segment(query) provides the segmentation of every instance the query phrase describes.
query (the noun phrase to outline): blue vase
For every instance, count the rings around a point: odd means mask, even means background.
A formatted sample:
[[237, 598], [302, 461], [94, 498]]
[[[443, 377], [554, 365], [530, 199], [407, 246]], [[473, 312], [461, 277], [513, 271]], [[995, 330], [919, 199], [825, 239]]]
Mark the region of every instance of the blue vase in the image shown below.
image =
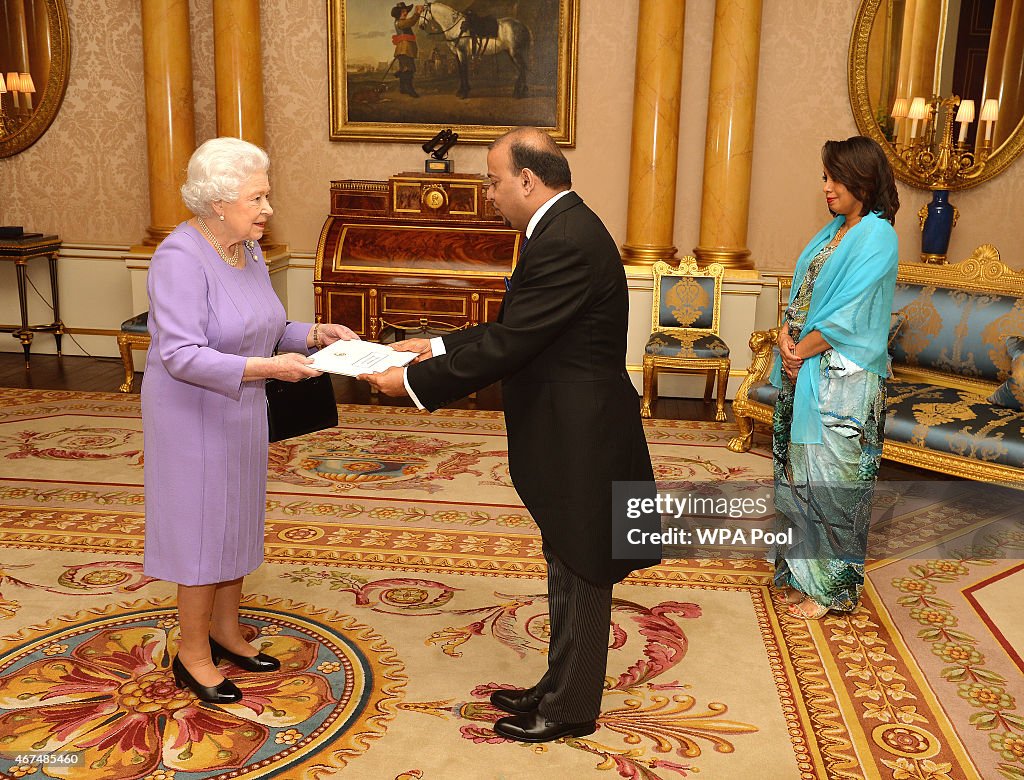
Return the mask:
[[949, 190], [934, 190], [931, 202], [927, 205], [927, 215], [922, 230], [922, 260], [936, 262], [944, 262], [948, 248], [954, 221], [954, 207], [948, 200]]

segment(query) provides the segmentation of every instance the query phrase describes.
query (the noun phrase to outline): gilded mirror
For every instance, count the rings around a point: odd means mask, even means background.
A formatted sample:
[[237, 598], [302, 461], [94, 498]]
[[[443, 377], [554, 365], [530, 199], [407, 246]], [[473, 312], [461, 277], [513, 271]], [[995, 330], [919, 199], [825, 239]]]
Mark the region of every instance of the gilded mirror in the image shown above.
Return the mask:
[[[1014, 30], [1024, 9], [1024, 0], [861, 0], [850, 44], [848, 80], [853, 111], [859, 131], [881, 143], [898, 178], [912, 186], [936, 188], [910, 160], [908, 149], [914, 138], [932, 140], [937, 156], [940, 136], [951, 137], [955, 154], [967, 153], [985, 163], [969, 177], [959, 178], [943, 188], [962, 189], [978, 185], [1006, 169], [1024, 150], [1024, 37]], [[954, 94], [963, 103], [973, 100], [974, 118], [953, 99]], [[924, 106], [913, 109], [914, 97], [923, 98]]]
[[65, 0], [1, 0], [0, 5], [0, 78], [3, 82], [0, 92], [0, 158], [12, 156], [28, 148], [40, 138], [53, 121], [63, 100], [68, 80], [70, 60], [70, 37]]

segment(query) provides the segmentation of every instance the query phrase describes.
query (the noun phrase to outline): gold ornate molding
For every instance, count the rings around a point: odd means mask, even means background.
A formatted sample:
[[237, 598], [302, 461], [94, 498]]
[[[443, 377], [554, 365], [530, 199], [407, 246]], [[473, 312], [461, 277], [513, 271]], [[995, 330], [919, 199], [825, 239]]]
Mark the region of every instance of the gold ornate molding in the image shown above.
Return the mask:
[[990, 244], [983, 244], [976, 248], [970, 256], [961, 262], [939, 266], [917, 263], [900, 263], [898, 271], [898, 282], [939, 285], [945, 287], [1009, 295], [1024, 296], [1024, 273], [1010, 268], [1001, 261], [998, 249]]

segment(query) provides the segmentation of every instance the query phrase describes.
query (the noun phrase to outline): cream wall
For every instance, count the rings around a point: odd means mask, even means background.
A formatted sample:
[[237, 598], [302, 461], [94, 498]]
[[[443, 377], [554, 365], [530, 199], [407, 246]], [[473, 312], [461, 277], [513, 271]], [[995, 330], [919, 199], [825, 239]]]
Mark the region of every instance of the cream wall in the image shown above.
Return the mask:
[[[0, 224], [22, 224], [33, 230], [57, 233], [74, 245], [97, 245], [92, 252], [116, 257], [120, 247], [140, 242], [148, 222], [140, 5], [123, 0], [67, 0], [73, 44], [71, 77], [64, 104], [54, 124], [37, 144], [16, 157], [0, 161]], [[826, 138], [842, 138], [857, 132], [847, 97], [847, 50], [857, 2], [764, 0], [763, 23], [748, 244], [758, 269], [790, 268], [803, 244], [827, 217], [820, 191], [820, 147]], [[420, 169], [423, 155], [416, 144], [331, 143], [328, 135], [326, 4], [321, 0], [265, 0], [261, 3], [267, 144], [273, 162], [274, 236], [291, 247], [296, 265], [308, 281], [311, 255], [328, 208], [329, 181], [342, 178], [383, 178], [394, 172]], [[625, 240], [629, 146], [637, 7], [635, 2], [582, 0], [576, 149], [567, 150], [577, 189], [604, 219], [618, 242]], [[683, 254], [697, 244], [703, 151], [714, 5], [710, 0], [687, 2], [675, 242]], [[951, 260], [966, 257], [977, 243], [996, 243], [1009, 266], [1024, 266], [1013, 242], [1011, 208], [1024, 198], [1024, 162], [1019, 161], [998, 179], [951, 198], [962, 214], [950, 247]], [[98, 307], [72, 306], [74, 296], [95, 297], [89, 288], [128, 289], [123, 268], [105, 258], [91, 270], [77, 262], [61, 270], [67, 326], [114, 329], [137, 306], [130, 300]], [[197, 140], [204, 140], [214, 133], [211, 0], [192, 0], [192, 16]], [[902, 209], [897, 222], [903, 260], [915, 260], [920, 246], [916, 212], [930, 194], [901, 186]], [[485, 149], [459, 145], [452, 154], [459, 172], [482, 171]], [[18, 311], [5, 282], [0, 297], [0, 321], [14, 322]], [[295, 289], [289, 278], [288, 300], [311, 311], [311, 292]], [[17, 349], [17, 341], [0, 338], [0, 349]], [[52, 340], [40, 336], [38, 349], [46, 351]], [[42, 270], [32, 269], [33, 278], [46, 282]]]

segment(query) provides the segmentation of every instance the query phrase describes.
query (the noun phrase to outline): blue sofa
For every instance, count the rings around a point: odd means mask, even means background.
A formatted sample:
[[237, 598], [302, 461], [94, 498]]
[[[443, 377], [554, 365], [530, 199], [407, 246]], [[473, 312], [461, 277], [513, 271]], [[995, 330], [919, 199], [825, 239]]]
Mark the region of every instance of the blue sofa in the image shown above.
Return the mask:
[[[900, 264], [893, 310], [906, 316], [890, 344], [894, 372], [887, 384], [887, 413], [883, 458], [968, 479], [1002, 482], [1024, 489], [1024, 412], [992, 404], [987, 399], [1010, 375], [1010, 360], [1004, 342], [1008, 336], [1024, 336], [1024, 274], [1004, 266], [995, 247], [983, 244], [965, 261], [952, 265]], [[754, 355], [748, 373], [737, 392], [733, 407], [740, 431], [728, 447], [738, 453], [750, 448], [756, 423], [771, 424], [777, 390], [766, 381], [774, 357], [778, 328], [752, 333], [749, 344]]]

